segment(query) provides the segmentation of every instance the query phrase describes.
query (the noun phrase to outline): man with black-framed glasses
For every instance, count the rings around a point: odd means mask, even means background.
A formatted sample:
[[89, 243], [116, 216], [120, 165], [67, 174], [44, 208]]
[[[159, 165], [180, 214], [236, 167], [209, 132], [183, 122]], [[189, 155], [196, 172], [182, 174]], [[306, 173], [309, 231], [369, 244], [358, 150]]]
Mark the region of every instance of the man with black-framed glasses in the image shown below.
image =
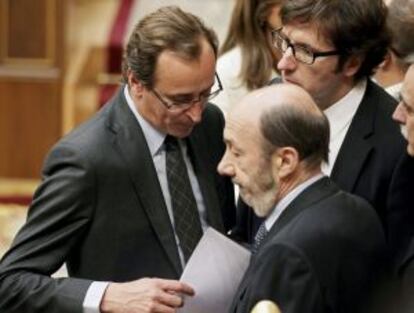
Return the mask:
[[[369, 77], [385, 55], [390, 39], [386, 26], [386, 7], [382, 0], [354, 0], [342, 1], [320, 0], [290, 0], [285, 3], [281, 10], [281, 15], [283, 27], [272, 31], [274, 49], [284, 53], [277, 66], [284, 82], [301, 86], [310, 93], [317, 104], [327, 116], [331, 127], [329, 162], [323, 164], [323, 172], [328, 175], [344, 190], [358, 195], [366, 199], [376, 210], [384, 228], [386, 235], [398, 233], [397, 238], [407, 236], [411, 231], [390, 224], [390, 216], [409, 209], [410, 204], [405, 201], [407, 190], [413, 190], [414, 180], [412, 173], [413, 163], [406, 155], [405, 150], [406, 143], [400, 134], [398, 126], [391, 120], [391, 115], [396, 106], [396, 101], [381, 88], [371, 81]], [[246, 240], [251, 241], [260, 222], [254, 218], [248, 217], [241, 220], [233, 234]], [[400, 252], [390, 246], [393, 257]], [[246, 210], [241, 203], [240, 208], [241, 216]]]
[[[217, 41], [214, 32], [205, 26], [199, 18], [176, 7], [164, 7], [146, 16], [135, 26], [126, 48], [123, 69], [125, 83], [114, 98], [90, 120], [57, 143], [48, 156], [43, 172], [44, 180], [35, 196], [27, 222], [0, 263], [0, 311], [11, 313], [31, 312], [36, 313], [174, 312], [183, 305], [183, 296], [195, 295], [192, 287], [178, 280], [185, 265], [206, 228], [210, 226], [223, 233], [233, 227], [235, 216], [233, 186], [230, 179], [218, 175], [216, 168], [225, 150], [223, 139], [224, 118], [219, 108], [207, 103], [223, 89], [215, 71], [217, 52]], [[69, 278], [54, 279], [49, 276], [64, 263], [68, 266]]]

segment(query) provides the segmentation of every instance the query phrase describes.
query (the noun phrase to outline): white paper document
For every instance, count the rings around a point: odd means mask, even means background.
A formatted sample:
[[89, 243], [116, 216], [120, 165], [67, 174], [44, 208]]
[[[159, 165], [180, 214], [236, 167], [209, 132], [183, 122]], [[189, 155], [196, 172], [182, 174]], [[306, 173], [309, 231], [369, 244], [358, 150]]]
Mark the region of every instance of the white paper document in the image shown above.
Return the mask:
[[235, 293], [249, 264], [250, 258], [250, 252], [246, 249], [229, 239], [212, 228], [208, 228], [194, 251], [187, 264], [180, 280], [187, 283], [195, 289], [195, 297], [185, 297], [183, 308], [178, 311], [180, 313], [227, 313], [229, 309]]

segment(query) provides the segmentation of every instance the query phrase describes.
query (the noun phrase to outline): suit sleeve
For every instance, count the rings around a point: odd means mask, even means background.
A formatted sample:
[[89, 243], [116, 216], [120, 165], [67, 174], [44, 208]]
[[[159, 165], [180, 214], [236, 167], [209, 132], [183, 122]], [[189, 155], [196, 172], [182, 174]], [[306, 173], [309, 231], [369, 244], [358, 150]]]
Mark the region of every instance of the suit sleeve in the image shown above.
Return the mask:
[[248, 308], [245, 312], [250, 312], [256, 303], [261, 300], [269, 299], [275, 302], [283, 313], [300, 313], [304, 312], [311, 313], [324, 312], [322, 295], [320, 285], [312, 267], [304, 255], [296, 249], [285, 245], [273, 245], [261, 253], [260, 251], [257, 256], [258, 259], [254, 273], [251, 278], [249, 288], [250, 299], [248, 299]]
[[62, 144], [53, 150], [46, 161], [43, 173], [43, 182], [36, 192], [25, 224], [17, 235], [10, 249], [3, 258], [0, 264], [0, 312], [15, 313], [19, 312], [48, 313], [82, 312], [82, 303], [91, 281], [81, 279], [69, 278], [54, 279], [50, 277], [65, 261], [71, 255], [71, 251], [81, 240], [88, 228], [94, 204], [94, 175], [87, 160], [81, 157], [81, 153], [75, 149]]

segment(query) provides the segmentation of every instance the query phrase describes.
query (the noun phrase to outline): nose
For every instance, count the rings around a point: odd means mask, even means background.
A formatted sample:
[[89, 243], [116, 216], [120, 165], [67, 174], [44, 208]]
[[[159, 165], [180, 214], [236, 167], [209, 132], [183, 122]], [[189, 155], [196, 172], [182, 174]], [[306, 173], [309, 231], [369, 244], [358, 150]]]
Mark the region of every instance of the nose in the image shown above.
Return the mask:
[[405, 109], [401, 103], [399, 103], [394, 112], [392, 116], [393, 119], [397, 122], [401, 124], [406, 124], [406, 113]]
[[186, 112], [187, 116], [189, 116], [193, 123], [196, 124], [200, 122], [201, 120], [202, 114], [205, 106], [202, 101], [198, 101], [192, 105]]
[[235, 175], [234, 170], [234, 168], [230, 163], [228, 159], [228, 157], [227, 148], [226, 151], [218, 165], [217, 168], [218, 173], [223, 176], [227, 176], [232, 177]]
[[296, 67], [296, 61], [294, 57], [292, 48], [290, 46], [285, 52], [281, 52], [281, 57], [277, 65], [278, 70], [282, 72], [283, 71], [293, 71]]

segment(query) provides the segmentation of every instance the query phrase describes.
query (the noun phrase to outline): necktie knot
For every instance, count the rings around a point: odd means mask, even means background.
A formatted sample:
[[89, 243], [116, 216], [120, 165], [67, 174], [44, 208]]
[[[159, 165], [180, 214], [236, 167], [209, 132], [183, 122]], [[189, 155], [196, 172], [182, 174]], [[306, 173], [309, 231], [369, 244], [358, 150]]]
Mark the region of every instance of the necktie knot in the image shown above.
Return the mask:
[[167, 135], [164, 141], [164, 143], [166, 151], [173, 151], [179, 149], [179, 144], [177, 138], [174, 137], [170, 135]]

